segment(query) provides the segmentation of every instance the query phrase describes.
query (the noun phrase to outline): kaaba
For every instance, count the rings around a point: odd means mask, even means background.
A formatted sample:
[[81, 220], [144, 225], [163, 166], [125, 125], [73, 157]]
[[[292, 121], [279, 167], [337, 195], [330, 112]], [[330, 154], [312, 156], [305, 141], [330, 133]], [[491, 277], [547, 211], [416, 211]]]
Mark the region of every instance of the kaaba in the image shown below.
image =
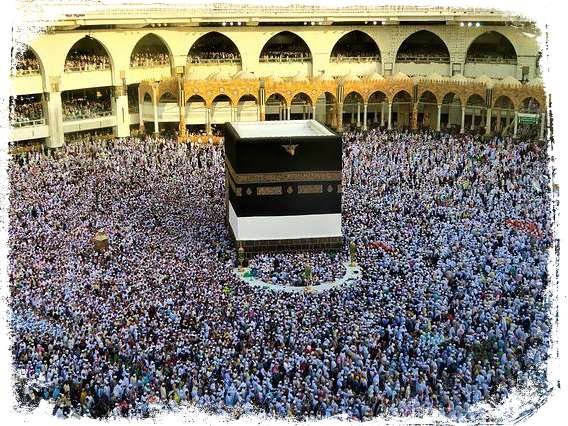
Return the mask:
[[342, 174], [342, 155], [341, 136], [315, 120], [293, 120], [289, 121], [238, 122], [225, 124], [225, 140], [226, 218], [228, 229], [237, 247], [242, 247], [248, 252], [336, 249], [342, 246], [341, 218]]

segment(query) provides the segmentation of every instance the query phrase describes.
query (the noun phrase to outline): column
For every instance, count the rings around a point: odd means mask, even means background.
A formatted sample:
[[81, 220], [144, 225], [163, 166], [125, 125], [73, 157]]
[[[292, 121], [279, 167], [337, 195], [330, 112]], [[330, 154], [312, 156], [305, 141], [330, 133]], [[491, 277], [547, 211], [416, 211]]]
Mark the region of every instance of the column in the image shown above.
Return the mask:
[[258, 105], [257, 103], [257, 109], [258, 121], [265, 121], [265, 106], [263, 105]]
[[367, 130], [367, 114], [368, 104], [365, 102], [363, 105], [363, 130]]
[[130, 117], [128, 109], [128, 98], [123, 86], [113, 86], [113, 96], [111, 100], [112, 112], [116, 120], [116, 126], [114, 126], [114, 133], [116, 137], [126, 137], [130, 136]]
[[440, 132], [441, 128], [441, 112], [442, 104], [437, 104], [437, 118], [436, 131]]
[[413, 130], [417, 130], [417, 122], [418, 108], [418, 104], [416, 101], [414, 104], [413, 102], [412, 119], [411, 126]]
[[543, 112], [540, 117], [541, 122], [540, 125], [539, 140], [544, 140], [545, 130], [545, 128], [546, 114]]
[[388, 124], [387, 129], [390, 130], [392, 129], [392, 102], [389, 102], [388, 105]]
[[316, 102], [311, 106], [312, 112], [312, 116], [311, 118], [315, 120], [317, 119], [316, 116], [316, 111], [317, 99]]
[[207, 135], [211, 135], [211, 109], [208, 107], [206, 107], [206, 131]]
[[143, 101], [140, 97], [140, 91], [139, 94], [138, 104], [139, 110], [139, 131], [141, 134], [145, 133], [145, 127], [143, 117]]
[[44, 97], [46, 105], [45, 106], [47, 122], [49, 131], [49, 136], [46, 140], [46, 148], [58, 148], [64, 146], [63, 116], [61, 94], [58, 90], [57, 92], [52, 92], [44, 93]]
[[465, 106], [462, 106], [461, 109], [461, 124], [460, 133], [462, 133], [463, 135], [465, 128]]
[[381, 117], [380, 126], [383, 127], [385, 126], [385, 120], [384, 107], [385, 101], [381, 102]]
[[492, 109], [490, 108], [486, 108], [486, 127], [485, 131], [486, 135], [489, 135], [491, 132], [491, 123]]
[[357, 102], [357, 123], [356, 121], [357, 128], [360, 128], [361, 126], [361, 117], [360, 104], [361, 103]]
[[337, 103], [337, 129], [339, 132], [343, 131], [343, 103], [341, 102], [342, 103]]
[[475, 108], [473, 108], [472, 111], [471, 119], [471, 123], [470, 130], [472, 131], [474, 130], [475, 120], [476, 115], [475, 112]]
[[374, 114], [374, 118], [373, 123], [375, 123], [375, 125], [378, 121], [378, 113], [376, 109], [375, 108]]
[[515, 137], [517, 136], [518, 120], [517, 111], [515, 111], [514, 114], [514, 126], [513, 137]]
[[287, 108], [287, 112], [286, 116], [287, 114], [286, 120], [291, 120], [291, 105], [288, 105]]
[[501, 129], [501, 109], [497, 109], [496, 114], [496, 127], [495, 129], [498, 133]]
[[182, 102], [180, 102], [179, 107], [179, 125], [178, 138], [183, 139], [185, 138], [187, 134], [186, 129], [185, 106], [186, 105]]
[[154, 95], [153, 102], [153, 108], [154, 128], [154, 134], [159, 134], [159, 128], [158, 115], [158, 111], [157, 100], [155, 96]]
[[510, 125], [510, 122], [511, 118], [508, 110], [506, 111], [505, 112], [506, 125], [507, 129], [508, 129]]

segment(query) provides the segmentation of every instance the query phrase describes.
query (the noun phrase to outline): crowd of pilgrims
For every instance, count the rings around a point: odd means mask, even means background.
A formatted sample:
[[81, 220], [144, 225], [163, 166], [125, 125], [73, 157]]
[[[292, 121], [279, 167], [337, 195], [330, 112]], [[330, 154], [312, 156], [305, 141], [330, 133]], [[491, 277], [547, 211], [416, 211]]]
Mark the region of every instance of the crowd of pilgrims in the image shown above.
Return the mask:
[[32, 122], [43, 118], [43, 107], [41, 102], [26, 102], [22, 103], [14, 103], [9, 116], [10, 122], [13, 124], [23, 124]]
[[305, 50], [301, 47], [296, 48], [292, 47], [285, 48], [275, 47], [273, 48], [268, 48], [263, 50], [260, 57], [261, 61], [269, 62], [288, 61], [303, 61], [311, 59], [310, 52]]
[[240, 60], [240, 56], [238, 52], [222, 51], [203, 51], [199, 52], [194, 52], [187, 57], [187, 63], [195, 63], [215, 61], [224, 62], [231, 62]]
[[132, 54], [130, 61], [130, 67], [147, 67], [164, 66], [170, 64], [170, 58], [168, 52], [163, 52], [157, 51], [150, 49], [146, 49]]
[[93, 71], [110, 69], [111, 65], [108, 56], [96, 54], [91, 52], [87, 52], [76, 50], [72, 50], [65, 59], [64, 70], [66, 72]]
[[[259, 253], [252, 255], [247, 264], [253, 276], [267, 283], [282, 286], [301, 286], [318, 285], [323, 283], [335, 281], [343, 276], [346, 272], [344, 263], [348, 261], [348, 257], [345, 250], [341, 251], [326, 251], [290, 253]], [[305, 270], [309, 267], [309, 273]]]
[[102, 97], [99, 99], [91, 99], [77, 98], [65, 100], [63, 101], [62, 110], [64, 120], [73, 120], [94, 118], [102, 116], [109, 115], [112, 111], [110, 97]]
[[[179, 144], [171, 140], [130, 138], [69, 144], [54, 154], [32, 153], [15, 159], [9, 164], [10, 194], [9, 254], [11, 350], [20, 404], [37, 405], [42, 398], [52, 402], [54, 415], [147, 417], [166, 408], [189, 404], [214, 413], [262, 413], [299, 418], [319, 418], [340, 415], [362, 420], [378, 416], [407, 416], [439, 412], [451, 419], [472, 419], [476, 402], [500, 403], [516, 388], [540, 388], [546, 380], [545, 364], [550, 338], [547, 253], [552, 241], [547, 149], [532, 142], [497, 138], [482, 140], [479, 136], [375, 131], [344, 133], [343, 229], [346, 243], [354, 240], [363, 277], [349, 286], [317, 294], [279, 293], [250, 287], [233, 273], [238, 260], [225, 226], [223, 146]], [[109, 233], [110, 248], [102, 254], [93, 249], [91, 238], [99, 228]], [[531, 221], [540, 229], [537, 235], [506, 225], [508, 219]]]

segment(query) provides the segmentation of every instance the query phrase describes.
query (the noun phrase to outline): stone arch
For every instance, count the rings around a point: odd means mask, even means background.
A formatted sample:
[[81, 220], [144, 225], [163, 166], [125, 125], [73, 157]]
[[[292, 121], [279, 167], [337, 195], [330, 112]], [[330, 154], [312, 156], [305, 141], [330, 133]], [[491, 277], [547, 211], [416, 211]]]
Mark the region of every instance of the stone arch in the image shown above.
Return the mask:
[[292, 98], [290, 104], [290, 119], [308, 119], [313, 118], [313, 103], [312, 99], [309, 95], [304, 92], [297, 92]]
[[[38, 68], [38, 72], [41, 76], [45, 76], [45, 71], [43, 63], [39, 55], [35, 49], [30, 45], [22, 42], [16, 41], [12, 47], [11, 52], [12, 62], [12, 66], [17, 70], [23, 68], [18, 68], [19, 64], [21, 66], [25, 65], [25, 63], [21, 63], [17, 60], [22, 59], [25, 61], [28, 61], [34, 58], [37, 62]], [[31, 66], [32, 70], [36, 67]], [[25, 72], [21, 74], [27, 74]]]
[[440, 111], [441, 119], [441, 128], [461, 128], [461, 123], [462, 101], [458, 94], [451, 91], [444, 94], [441, 103], [441, 113]]
[[[225, 62], [229, 60], [241, 63], [241, 53], [235, 42], [227, 35], [217, 31], [211, 31], [202, 35], [196, 40], [193, 43], [187, 53], [187, 63], [200, 63], [200, 61], [216, 60]], [[207, 47], [216, 47], [215, 44], [220, 48], [207, 49]], [[212, 57], [203, 57], [204, 55]]]
[[365, 98], [362, 94], [355, 90], [351, 90], [344, 96], [343, 103], [343, 125], [348, 124], [359, 127], [361, 124], [361, 114], [363, 114], [363, 107]]
[[542, 107], [539, 101], [535, 98], [531, 96], [527, 97], [525, 97], [520, 103], [519, 108], [519, 112], [524, 113], [541, 113], [542, 111], [541, 109]]
[[162, 93], [159, 99], [158, 103], [176, 103], [178, 102], [177, 97], [170, 92], [168, 91], [166, 91]]
[[465, 125], [472, 131], [477, 128], [481, 128], [485, 127], [486, 121], [486, 115], [487, 111], [486, 106], [486, 102], [483, 96], [477, 93], [473, 93], [468, 96], [466, 102], [465, 121]]
[[306, 60], [312, 61], [312, 53], [306, 41], [302, 37], [295, 33], [290, 31], [280, 31], [272, 36], [263, 46], [258, 59], [262, 62], [270, 62], [279, 56], [275, 54], [284, 50], [284, 58], [287, 54], [292, 58], [302, 58]]
[[497, 132], [500, 133], [510, 132], [511, 122], [515, 115], [515, 111], [516, 107], [513, 99], [506, 95], [499, 95], [495, 100], [493, 104], [492, 119], [492, 123], [491, 128]]
[[287, 102], [285, 96], [278, 92], [273, 92], [266, 98], [265, 107], [265, 118], [267, 121], [282, 120], [286, 119], [287, 109]]
[[370, 94], [367, 100], [367, 103], [370, 104], [380, 103], [387, 102], [388, 98], [385, 92], [381, 90], [376, 90]]
[[381, 61], [381, 52], [378, 44], [371, 35], [366, 32], [359, 30], [352, 30], [340, 37], [335, 43], [330, 54], [330, 58], [339, 61], [339, 57], [376, 57], [376, 61]]
[[241, 95], [238, 99], [236, 105], [236, 115], [235, 119], [238, 121], [255, 121], [259, 119], [258, 115], [259, 113], [259, 105], [257, 96], [250, 93], [246, 93]]
[[313, 104], [313, 102], [311, 98], [307, 93], [303, 92], [298, 92], [292, 96], [291, 103], [292, 104], [293, 104], [301, 100], [303, 100], [307, 101], [311, 104]]
[[229, 102], [231, 106], [233, 105], [233, 101], [231, 97], [225, 93], [219, 93], [212, 99], [211, 103], [212, 105], [216, 102]]
[[416, 115], [417, 113], [416, 122], [417, 126], [421, 127], [436, 128], [438, 101], [439, 103], [437, 96], [431, 91], [425, 88], [418, 97], [418, 101], [416, 107]]
[[412, 101], [412, 97], [409, 92], [403, 89], [396, 92], [392, 99], [392, 115], [391, 119], [394, 127], [403, 128], [410, 126], [410, 116], [413, 108]]
[[193, 103], [202, 102], [206, 107], [206, 102], [205, 98], [198, 94], [194, 94], [187, 98], [186, 102], [186, 106], [188, 106], [191, 104], [189, 103]]
[[431, 31], [423, 29], [415, 32], [406, 37], [398, 47], [396, 53], [396, 62], [400, 63], [407, 62], [418, 62], [422, 56], [422, 51], [429, 53], [431, 55], [425, 55], [423, 59], [429, 62], [431, 61], [427, 58], [438, 58], [446, 62], [450, 62], [450, 52], [447, 43], [438, 35]]
[[143, 97], [143, 101], [144, 103], [148, 102], [152, 102], [152, 96], [149, 92], [145, 92]]
[[[139, 54], [143, 55], [145, 52], [140, 52], [137, 50], [147, 49], [147, 54], [148, 53], [164, 54], [167, 55], [167, 65], [171, 65], [172, 59], [172, 53], [170, 48], [166, 41], [160, 36], [154, 33], [147, 33], [139, 39], [131, 50], [130, 57], [130, 67], [141, 67], [143, 62], [141, 57], [139, 62], [134, 55]], [[156, 49], [151, 48], [153, 43], [157, 43], [154, 45], [160, 47]]]
[[[497, 31], [491, 30], [483, 33], [474, 38], [469, 45], [466, 54], [466, 62], [504, 63], [517, 64], [518, 56], [517, 52], [512, 42], [508, 37]], [[497, 53], [497, 55], [492, 55], [489, 53]]]
[[[113, 58], [107, 46], [97, 38], [89, 35], [86, 35], [77, 40], [68, 50], [64, 62], [64, 72], [75, 71], [80, 71], [81, 65], [81, 60], [75, 58], [81, 56], [81, 54], [93, 55], [97, 58], [101, 58], [100, 61], [94, 64], [89, 64], [86, 66], [94, 66], [94, 69], [97, 69], [114, 71], [114, 63]], [[108, 63], [105, 60], [105, 55]]]
[[[248, 93], [247, 94], [243, 94], [239, 97], [238, 102], [245, 101], [251, 101], [251, 97], [254, 102], [258, 104], [258, 98], [254, 94]], [[247, 99], [242, 99], [245, 98]]]
[[512, 98], [506, 95], [502, 95], [498, 97], [497, 97], [494, 102], [493, 104], [493, 108], [500, 109], [510, 109], [514, 110], [515, 108], [515, 104]]
[[420, 94], [418, 102], [420, 103], [437, 104], [438, 100], [435, 94], [431, 91], [426, 89]]
[[371, 93], [367, 99], [367, 116], [363, 118], [371, 123], [372, 127], [380, 126], [384, 126], [385, 118], [385, 114], [387, 110], [388, 100], [388, 96], [384, 91], [380, 90], [376, 90]]

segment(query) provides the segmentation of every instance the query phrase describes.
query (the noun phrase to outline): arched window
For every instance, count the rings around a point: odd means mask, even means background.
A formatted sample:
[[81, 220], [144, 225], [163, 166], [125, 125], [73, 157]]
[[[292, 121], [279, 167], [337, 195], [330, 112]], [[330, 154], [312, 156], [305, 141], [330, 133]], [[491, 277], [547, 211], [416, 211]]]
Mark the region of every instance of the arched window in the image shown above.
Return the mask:
[[241, 63], [241, 56], [237, 47], [233, 41], [225, 35], [215, 31], [213, 31], [202, 36], [193, 44], [188, 53], [187, 60], [188, 63], [196, 64], [203, 63]]
[[466, 57], [466, 62], [475, 63], [487, 63], [502, 64], [517, 65], [517, 56], [514, 48], [511, 42], [506, 37], [499, 33], [494, 31], [489, 31], [477, 37], [472, 43], [468, 49]]
[[287, 31], [283, 31], [273, 36], [264, 46], [260, 55], [260, 62], [307, 62], [311, 61], [311, 52], [304, 40], [294, 33]]
[[99, 41], [89, 36], [85, 36], [74, 44], [68, 52], [65, 62], [64, 71], [67, 72], [91, 71], [100, 70], [110, 70], [111, 66], [111, 62], [107, 51]]
[[380, 51], [375, 41], [367, 34], [361, 31], [355, 30], [346, 34], [340, 38], [333, 48], [331, 55], [331, 62], [358, 62], [367, 61], [380, 62], [381, 58]]
[[138, 41], [133, 50], [130, 57], [130, 67], [150, 67], [169, 66], [171, 62], [170, 59], [170, 54], [168, 48], [162, 38], [161, 38], [154, 34], [147, 34]]
[[449, 51], [443, 40], [438, 36], [430, 31], [422, 30], [413, 34], [406, 38], [397, 51], [396, 62], [401, 63], [449, 63], [450, 59]]
[[15, 75], [19, 75], [40, 74], [41, 68], [40, 60], [30, 47], [17, 41], [12, 48], [12, 59], [13, 57], [12, 67], [15, 71]]

